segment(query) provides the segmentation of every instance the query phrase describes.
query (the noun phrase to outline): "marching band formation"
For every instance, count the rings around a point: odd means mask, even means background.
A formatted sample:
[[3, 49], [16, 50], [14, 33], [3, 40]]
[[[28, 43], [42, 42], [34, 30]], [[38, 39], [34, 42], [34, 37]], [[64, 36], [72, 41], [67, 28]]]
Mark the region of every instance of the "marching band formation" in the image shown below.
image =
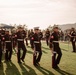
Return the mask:
[[[21, 63], [22, 60], [24, 63], [24, 60], [26, 53], [27, 50], [24, 43], [24, 40], [26, 36], [26, 32], [22, 29], [24, 28], [19, 27], [16, 32], [10, 35], [9, 32], [10, 31], [5, 30], [1, 30], [0, 33], [0, 64], [1, 62], [3, 51], [5, 54], [5, 61], [11, 61], [12, 54], [13, 52], [13, 48], [14, 50], [16, 46], [16, 50], [15, 50], [17, 54], [17, 57], [18, 63]], [[22, 58], [21, 56], [20, 53], [21, 55], [20, 50], [23, 50]]]
[[[22, 27], [18, 27], [18, 28], [15, 33], [12, 33], [11, 36], [8, 30], [4, 30], [2, 28], [0, 31], [0, 65], [2, 61], [2, 57], [3, 53], [5, 53], [4, 57], [6, 62], [11, 61], [12, 56], [13, 52], [13, 50], [16, 51], [17, 55], [17, 61], [20, 65], [23, 61], [24, 63], [24, 61], [26, 54], [27, 50], [26, 47], [27, 45], [28, 47], [28, 42], [26, 37], [27, 33], [26, 32]], [[52, 66], [53, 68], [57, 68], [59, 63], [60, 63], [60, 60], [62, 56], [62, 54], [61, 50], [59, 46], [59, 34], [58, 27], [54, 27], [53, 31], [50, 35], [50, 31], [47, 29], [45, 33], [45, 38], [47, 46], [49, 46], [49, 47], [51, 50], [53, 54], [52, 59]], [[40, 65], [39, 63], [41, 59], [42, 54], [41, 41], [43, 37], [43, 33], [42, 33], [40, 29], [39, 31], [39, 27], [35, 27], [34, 30], [34, 32], [32, 28], [29, 34], [28, 35], [28, 39], [29, 37], [31, 47], [34, 51], [33, 56], [33, 65], [36, 66]], [[76, 40], [76, 32], [74, 28], [73, 27], [68, 35], [71, 39], [72, 44], [73, 48], [73, 52], [76, 52], [76, 48], [75, 44]], [[26, 40], [26, 45], [25, 44], [24, 40], [25, 42]], [[22, 53], [21, 55], [21, 51], [22, 49]], [[59, 54], [58, 55], [58, 56], [55, 55]]]

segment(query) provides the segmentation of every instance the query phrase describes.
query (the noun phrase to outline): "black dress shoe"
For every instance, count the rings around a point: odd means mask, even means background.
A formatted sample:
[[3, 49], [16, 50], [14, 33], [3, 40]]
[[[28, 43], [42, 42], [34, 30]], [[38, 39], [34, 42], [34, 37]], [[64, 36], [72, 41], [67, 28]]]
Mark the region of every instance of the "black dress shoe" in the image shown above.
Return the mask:
[[35, 67], [39, 65], [35, 64], [34, 64]]
[[11, 59], [8, 60], [11, 62]]
[[74, 52], [76, 51], [71, 51]]
[[40, 66], [40, 64], [38, 63], [36, 64]]
[[17, 63], [22, 64], [22, 62], [20, 61]]
[[56, 69], [59, 69], [58, 65], [56, 65], [52, 68]]
[[24, 59], [21, 58], [22, 62], [24, 62]]

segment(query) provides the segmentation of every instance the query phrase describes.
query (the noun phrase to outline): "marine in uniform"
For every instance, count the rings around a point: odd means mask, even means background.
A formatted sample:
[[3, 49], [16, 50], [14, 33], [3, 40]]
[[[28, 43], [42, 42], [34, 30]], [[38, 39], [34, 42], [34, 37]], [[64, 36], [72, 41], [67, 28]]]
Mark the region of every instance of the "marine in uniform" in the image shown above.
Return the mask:
[[12, 37], [9, 33], [9, 31], [5, 31], [4, 39], [5, 43], [5, 51], [6, 49], [5, 56], [5, 60], [7, 61], [11, 61], [12, 53]]
[[49, 45], [48, 42], [50, 36], [50, 32], [48, 28], [45, 33], [46, 42], [47, 46]]
[[39, 35], [39, 39], [42, 40], [43, 36], [43, 34], [40, 29], [38, 35]]
[[[53, 68], [57, 68], [59, 63], [60, 63], [60, 60], [62, 56], [62, 54], [61, 50], [59, 46], [59, 38], [58, 33], [59, 35], [58, 31], [58, 27], [54, 27], [53, 31], [54, 30], [55, 31], [51, 34], [50, 39], [50, 49], [51, 49], [53, 54], [52, 59], [52, 66]], [[57, 56], [57, 54], [58, 54], [58, 55]]]
[[[20, 64], [22, 59], [23, 63], [24, 61], [24, 60], [26, 53], [27, 50], [26, 49], [24, 41], [25, 35], [26, 34], [23, 34], [22, 30], [23, 31], [22, 27], [19, 27], [17, 32], [15, 36], [17, 40], [17, 46], [18, 50], [17, 51], [17, 57], [19, 65]], [[21, 54], [21, 50], [23, 50], [22, 57]]]
[[17, 53], [16, 49], [17, 41], [16, 36], [15, 38], [16, 32], [15, 32], [13, 33], [12, 34], [12, 46], [15, 53]]
[[27, 34], [27, 30], [26, 32], [23, 28], [22, 32], [22, 36], [25, 38], [26, 44], [27, 47], [28, 45], [28, 41]]
[[74, 28], [71, 28], [70, 34], [69, 34], [71, 41], [73, 49], [73, 52], [76, 52], [76, 44], [75, 46], [76, 38], [76, 33]]
[[28, 36], [30, 40], [30, 44], [32, 49], [34, 48], [33, 39], [32, 38], [34, 34], [33, 29], [31, 29], [31, 31]]
[[33, 65], [36, 66], [38, 66], [41, 59], [42, 54], [41, 45], [41, 44], [38, 33], [39, 33], [38, 30], [39, 32], [39, 27], [35, 27], [34, 30], [34, 34], [32, 38], [33, 39], [34, 47], [33, 62]]

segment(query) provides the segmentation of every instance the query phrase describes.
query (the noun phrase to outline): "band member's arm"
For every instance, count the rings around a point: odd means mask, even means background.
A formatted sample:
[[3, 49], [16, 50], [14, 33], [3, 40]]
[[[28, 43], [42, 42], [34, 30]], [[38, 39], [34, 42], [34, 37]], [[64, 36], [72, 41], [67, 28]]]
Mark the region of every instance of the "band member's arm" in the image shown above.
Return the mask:
[[71, 34], [69, 34], [67, 35], [71, 38], [76, 36], [71, 36]]

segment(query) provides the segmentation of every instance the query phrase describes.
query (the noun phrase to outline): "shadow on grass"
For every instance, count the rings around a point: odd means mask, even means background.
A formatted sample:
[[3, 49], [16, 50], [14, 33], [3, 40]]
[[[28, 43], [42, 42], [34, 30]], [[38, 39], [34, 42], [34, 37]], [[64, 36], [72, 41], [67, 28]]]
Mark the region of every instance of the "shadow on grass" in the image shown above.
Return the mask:
[[[31, 51], [27, 51], [27, 53], [32, 54], [34, 53]], [[47, 52], [43, 50], [41, 51], [46, 54], [47, 54]]]
[[27, 53], [32, 54], [34, 53], [31, 51], [27, 51]]
[[35, 68], [37, 69], [45, 75], [54, 75], [52, 72], [42, 67], [38, 66]]
[[4, 75], [4, 70], [3, 63], [1, 63], [0, 68], [0, 75]]
[[[27, 53], [32, 54], [34, 53], [31, 51], [27, 51]], [[46, 54], [47, 54], [47, 52], [43, 50], [41, 51]]]
[[29, 66], [25, 64], [23, 65], [29, 69], [29, 74], [32, 75], [30, 74], [34, 75], [37, 75], [34, 69], [33, 69]]
[[46, 54], [47, 54], [47, 52], [43, 50], [41, 51]]
[[29, 75], [29, 73], [28, 72], [22, 64], [19, 64], [19, 65], [21, 69], [22, 75]]
[[28, 45], [27, 48], [31, 48], [32, 47]]
[[[23, 66], [22, 64], [19, 64], [20, 67], [22, 71], [22, 75], [37, 75], [33, 69], [27, 65], [26, 66], [24, 62]], [[29, 69], [28, 72], [25, 68], [26, 67]]]
[[5, 61], [6, 65], [5, 75], [21, 75], [17, 67], [11, 62], [6, 62]]
[[74, 75], [72, 74], [62, 70], [60, 68], [56, 69], [54, 69], [62, 75]]
[[42, 46], [43, 49], [50, 50], [50, 48], [47, 48]]
[[70, 50], [62, 49], [61, 50], [68, 52]]

